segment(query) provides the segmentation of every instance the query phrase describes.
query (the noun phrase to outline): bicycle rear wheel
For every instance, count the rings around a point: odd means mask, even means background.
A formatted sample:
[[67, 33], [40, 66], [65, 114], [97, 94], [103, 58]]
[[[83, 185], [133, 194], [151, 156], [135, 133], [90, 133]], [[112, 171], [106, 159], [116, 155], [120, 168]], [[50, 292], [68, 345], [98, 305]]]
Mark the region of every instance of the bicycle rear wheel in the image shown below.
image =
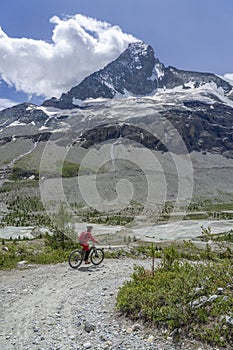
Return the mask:
[[94, 249], [91, 253], [90, 258], [91, 262], [95, 265], [98, 265], [103, 261], [104, 257], [104, 252], [101, 248], [98, 248]]
[[78, 268], [81, 264], [83, 259], [83, 255], [82, 251], [78, 250], [74, 250], [76, 251], [72, 251], [69, 256], [68, 260], [70, 267], [76, 269], [74, 268]]

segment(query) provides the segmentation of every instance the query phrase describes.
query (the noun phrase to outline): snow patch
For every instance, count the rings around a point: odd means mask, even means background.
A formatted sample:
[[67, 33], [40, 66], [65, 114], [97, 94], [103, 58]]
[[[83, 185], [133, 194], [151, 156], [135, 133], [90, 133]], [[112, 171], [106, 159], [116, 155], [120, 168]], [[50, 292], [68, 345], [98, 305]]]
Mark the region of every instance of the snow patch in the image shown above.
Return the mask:
[[72, 102], [73, 105], [77, 105], [77, 106], [81, 107], [85, 105], [85, 99], [84, 101], [76, 98], [74, 96]]
[[24, 123], [19, 123], [21, 122], [17, 120], [15, 121], [5, 127], [8, 127], [6, 128], [18, 126], [24, 126], [28, 124]]
[[160, 79], [164, 76], [164, 72], [161, 68], [160, 66], [156, 65], [155, 65], [154, 69], [156, 73], [158, 79]]
[[44, 130], [49, 129], [49, 128], [45, 126], [41, 126], [39, 129], [39, 131], [40, 131]]
[[221, 76], [219, 77], [223, 79], [232, 85], [233, 87], [233, 73], [228, 73], [223, 76]]
[[26, 111], [31, 111], [36, 108], [35, 107], [34, 105], [33, 105], [29, 106], [26, 108]]

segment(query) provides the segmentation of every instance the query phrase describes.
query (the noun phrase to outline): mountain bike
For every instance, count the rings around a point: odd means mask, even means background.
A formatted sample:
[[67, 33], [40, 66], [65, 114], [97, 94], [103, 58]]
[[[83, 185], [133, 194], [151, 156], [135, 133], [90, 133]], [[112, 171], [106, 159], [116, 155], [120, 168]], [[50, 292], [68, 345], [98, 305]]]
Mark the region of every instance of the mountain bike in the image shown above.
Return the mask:
[[[79, 267], [82, 263], [84, 259], [85, 253], [84, 249], [76, 249], [70, 253], [68, 260], [70, 267], [75, 269]], [[93, 245], [90, 249], [90, 251], [89, 258], [93, 265], [99, 265], [104, 259], [104, 251], [102, 248], [98, 248]]]

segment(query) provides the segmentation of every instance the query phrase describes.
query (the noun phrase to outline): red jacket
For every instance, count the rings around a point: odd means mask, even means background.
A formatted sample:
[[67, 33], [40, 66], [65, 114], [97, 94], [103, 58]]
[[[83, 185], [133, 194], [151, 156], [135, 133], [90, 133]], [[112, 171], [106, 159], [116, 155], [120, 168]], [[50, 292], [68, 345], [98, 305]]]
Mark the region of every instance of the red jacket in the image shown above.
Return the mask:
[[99, 242], [92, 236], [91, 232], [87, 231], [83, 231], [83, 233], [82, 231], [79, 237], [79, 243], [82, 244], [88, 244], [86, 243], [90, 240], [97, 243]]

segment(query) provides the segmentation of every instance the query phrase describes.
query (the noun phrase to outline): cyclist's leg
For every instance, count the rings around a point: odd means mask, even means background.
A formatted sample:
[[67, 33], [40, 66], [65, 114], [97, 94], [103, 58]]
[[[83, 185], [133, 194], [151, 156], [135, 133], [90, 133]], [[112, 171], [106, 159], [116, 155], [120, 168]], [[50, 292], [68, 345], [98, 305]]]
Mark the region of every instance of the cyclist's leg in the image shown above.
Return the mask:
[[84, 258], [85, 254], [85, 247], [84, 249], [85, 244], [80, 244], [82, 248], [82, 255]]
[[84, 259], [85, 263], [88, 263], [88, 259], [90, 252], [89, 245], [87, 244], [82, 244], [83, 248], [85, 252]]

